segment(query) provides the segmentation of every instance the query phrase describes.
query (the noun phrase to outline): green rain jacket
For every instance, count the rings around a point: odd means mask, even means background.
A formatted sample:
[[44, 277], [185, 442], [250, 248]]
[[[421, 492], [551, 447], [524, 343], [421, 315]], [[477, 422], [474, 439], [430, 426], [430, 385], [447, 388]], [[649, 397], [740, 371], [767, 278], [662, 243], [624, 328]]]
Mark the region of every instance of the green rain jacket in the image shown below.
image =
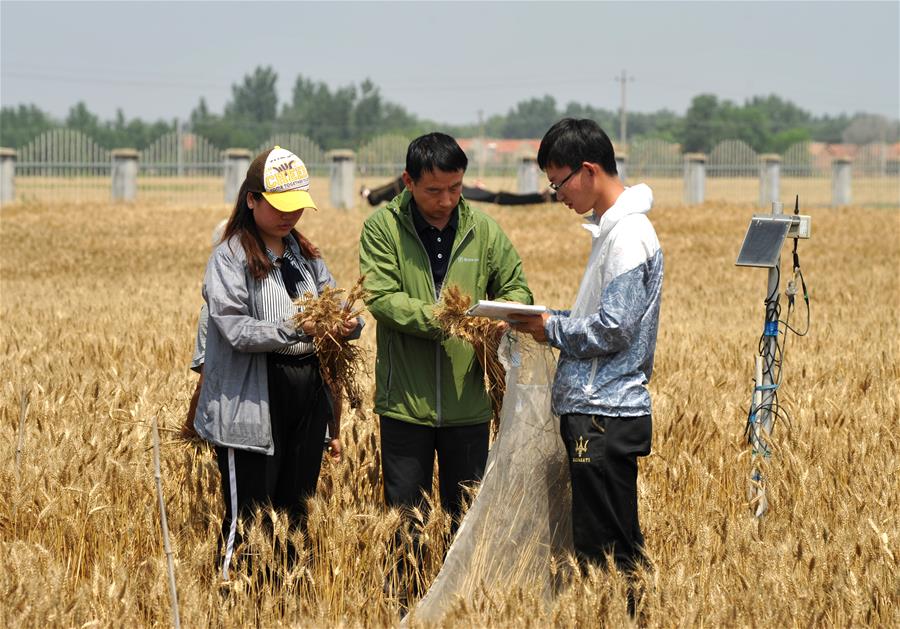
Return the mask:
[[[491, 418], [490, 401], [484, 389], [483, 371], [470, 344], [458, 339], [446, 337], [432, 315], [436, 297], [428, 255], [414, 227], [410, 206], [411, 194], [407, 189], [365, 221], [360, 240], [360, 269], [368, 295], [366, 303], [377, 323], [376, 393], [375, 410], [377, 414], [425, 426], [459, 426], [483, 423]], [[444, 283], [445, 287], [456, 285], [476, 303], [480, 299], [503, 300], [531, 304], [534, 298], [526, 283], [521, 260], [510, 241], [494, 220], [480, 211], [473, 209], [461, 197], [457, 231]]]

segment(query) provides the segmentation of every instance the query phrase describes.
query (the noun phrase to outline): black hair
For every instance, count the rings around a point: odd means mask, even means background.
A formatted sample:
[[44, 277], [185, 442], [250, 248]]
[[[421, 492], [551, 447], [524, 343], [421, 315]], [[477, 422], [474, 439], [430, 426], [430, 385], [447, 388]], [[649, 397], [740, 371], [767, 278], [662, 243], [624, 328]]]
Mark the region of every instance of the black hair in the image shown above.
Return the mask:
[[565, 118], [556, 123], [547, 131], [542, 140], [538, 151], [537, 160], [540, 169], [544, 171], [551, 164], [560, 167], [567, 166], [574, 170], [586, 162], [596, 163], [610, 176], [618, 175], [613, 146], [608, 136], [595, 121], [588, 119]]
[[406, 171], [413, 180], [417, 182], [424, 172], [433, 172], [437, 170], [447, 172], [466, 171], [468, 160], [464, 152], [454, 138], [443, 133], [433, 132], [414, 139], [409, 145], [406, 157]]

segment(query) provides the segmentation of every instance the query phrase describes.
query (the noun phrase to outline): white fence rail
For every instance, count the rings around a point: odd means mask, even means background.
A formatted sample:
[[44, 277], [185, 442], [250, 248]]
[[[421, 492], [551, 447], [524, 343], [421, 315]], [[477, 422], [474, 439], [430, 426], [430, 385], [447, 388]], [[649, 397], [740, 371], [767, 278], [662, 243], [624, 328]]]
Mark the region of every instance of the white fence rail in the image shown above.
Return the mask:
[[303, 160], [311, 177], [327, 176], [329, 169], [329, 164], [325, 152], [315, 141], [304, 135], [293, 133], [280, 133], [272, 136], [255, 150], [254, 156], [271, 147], [279, 146], [292, 152]]
[[20, 151], [15, 166], [15, 182], [16, 198], [22, 200], [73, 202], [78, 203], [109, 199], [112, 165], [110, 151], [99, 146], [89, 137], [78, 131], [67, 129], [54, 129], [39, 136]]
[[359, 175], [367, 179], [388, 180], [396, 177], [404, 170], [407, 148], [412, 138], [396, 135], [387, 135], [374, 138], [358, 149], [356, 157], [357, 169]]
[[[654, 139], [639, 139], [616, 154], [625, 183], [647, 182], [653, 189], [658, 203], [677, 204], [707, 201], [765, 205], [770, 197], [799, 195], [805, 206], [854, 205], [900, 207], [900, 145], [829, 146], [807, 142], [793, 145], [781, 155], [759, 155], [746, 143], [735, 139], [718, 144], [708, 155], [683, 154], [678, 145]], [[134, 199], [156, 203], [180, 203], [220, 205], [234, 185], [228, 181], [228, 153], [197, 134], [171, 131], [140, 152], [104, 149], [81, 132], [58, 128], [43, 134], [18, 151], [0, 148], [0, 202], [91, 202]], [[329, 195], [335, 207], [352, 207], [359, 202], [356, 192], [360, 186], [375, 187], [394, 179], [403, 171], [409, 138], [397, 135], [376, 136], [355, 151], [326, 151], [306, 135], [285, 133], [272, 136], [252, 154], [277, 144], [298, 154], [306, 164], [313, 179], [314, 192], [323, 200]], [[515, 191], [522, 186], [523, 163], [535, 160], [536, 140], [460, 140], [470, 157], [468, 180], [494, 190]]]
[[215, 195], [222, 196], [223, 165], [222, 152], [201, 136], [174, 131], [163, 136], [138, 154], [137, 197], [144, 201], [167, 202], [203, 203], [205, 199]]

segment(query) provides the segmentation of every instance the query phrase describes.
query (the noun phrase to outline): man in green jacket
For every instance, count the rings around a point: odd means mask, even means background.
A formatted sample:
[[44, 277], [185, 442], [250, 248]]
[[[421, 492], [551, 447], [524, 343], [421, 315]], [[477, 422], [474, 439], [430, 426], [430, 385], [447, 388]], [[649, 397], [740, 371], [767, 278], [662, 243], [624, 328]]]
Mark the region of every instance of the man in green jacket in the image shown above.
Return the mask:
[[377, 323], [376, 398], [375, 411], [380, 417], [383, 480], [387, 505], [406, 509], [421, 505], [423, 492], [431, 492], [434, 455], [438, 457], [441, 506], [457, 520], [462, 502], [462, 484], [478, 480], [483, 474], [487, 455], [491, 406], [483, 385], [483, 372], [471, 344], [445, 336], [432, 315], [442, 287], [454, 285], [475, 301], [486, 298], [532, 304], [533, 298], [523, 274], [521, 260], [506, 235], [490, 217], [470, 207], [460, 194], [468, 159], [454, 139], [442, 133], [431, 133], [418, 138], [409, 145], [403, 179], [406, 189], [364, 223], [360, 241], [360, 266], [368, 293], [367, 304]]

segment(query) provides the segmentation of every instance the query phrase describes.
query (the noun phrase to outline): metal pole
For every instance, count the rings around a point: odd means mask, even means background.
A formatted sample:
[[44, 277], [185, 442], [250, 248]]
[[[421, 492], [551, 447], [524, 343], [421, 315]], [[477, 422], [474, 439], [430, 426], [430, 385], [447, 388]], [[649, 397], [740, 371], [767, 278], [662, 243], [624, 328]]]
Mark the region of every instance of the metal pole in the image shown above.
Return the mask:
[[[774, 332], [768, 336], [765, 348], [763, 371], [763, 387], [774, 385], [774, 373], [776, 354], [778, 342], [778, 308], [780, 300], [779, 287], [781, 257], [779, 255], [776, 267], [768, 270], [766, 309], [766, 325], [774, 327]], [[775, 395], [774, 388], [763, 389], [762, 404], [764, 408], [768, 408], [771, 404]], [[771, 434], [773, 419], [773, 413], [766, 411], [763, 427], [767, 435]], [[772, 203], [772, 216], [783, 215], [783, 203], [776, 201]]]
[[750, 434], [751, 450], [753, 462], [752, 470], [748, 481], [747, 494], [750, 506], [757, 518], [767, 510], [767, 500], [762, 475], [757, 464], [758, 448], [762, 437], [761, 425], [757, 420], [758, 412], [762, 405], [762, 389], [761, 384], [763, 377], [763, 358], [760, 354], [755, 359], [755, 379], [756, 385], [752, 398]]
[[[759, 404], [755, 406], [755, 410], [751, 434], [752, 455], [754, 459], [754, 468], [751, 478], [751, 493], [755, 494], [755, 516], [760, 517], [766, 512], [768, 504], [765, 494], [765, 482], [756, 464], [757, 457], [769, 458], [771, 454], [770, 441], [774, 420], [773, 406], [775, 397], [776, 362], [779, 330], [778, 330], [780, 262], [780, 254], [775, 267], [768, 270], [765, 306], [766, 312], [764, 334], [765, 340], [760, 358], [761, 372], [757, 367], [757, 390], [758, 396], [754, 394], [754, 401], [759, 398]], [[772, 203], [772, 216], [783, 215], [783, 204], [777, 201]]]
[[620, 122], [620, 136], [623, 147], [627, 145], [627, 138], [626, 131], [627, 127], [626, 108], [626, 74], [623, 69], [621, 80], [621, 99]]

